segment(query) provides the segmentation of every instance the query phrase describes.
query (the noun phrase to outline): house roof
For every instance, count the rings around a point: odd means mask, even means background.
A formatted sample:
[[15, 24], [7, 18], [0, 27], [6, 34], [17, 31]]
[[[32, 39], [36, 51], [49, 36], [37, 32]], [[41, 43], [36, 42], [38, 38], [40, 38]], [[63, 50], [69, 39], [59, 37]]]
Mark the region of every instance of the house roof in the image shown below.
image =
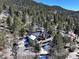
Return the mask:
[[42, 33], [45, 37], [45, 38], [49, 38], [48, 37], [50, 34], [48, 32], [44, 31], [45, 32], [39, 31], [35, 32], [31, 32], [27, 35], [31, 36], [30, 35], [36, 36], [37, 39], [40, 35], [41, 36]]
[[38, 37], [41, 35], [41, 31], [36, 31], [38, 32], [34, 32], [31, 34], [35, 36]]
[[30, 35], [29, 38], [33, 40], [37, 39], [36, 38], [36, 36], [32, 35]]

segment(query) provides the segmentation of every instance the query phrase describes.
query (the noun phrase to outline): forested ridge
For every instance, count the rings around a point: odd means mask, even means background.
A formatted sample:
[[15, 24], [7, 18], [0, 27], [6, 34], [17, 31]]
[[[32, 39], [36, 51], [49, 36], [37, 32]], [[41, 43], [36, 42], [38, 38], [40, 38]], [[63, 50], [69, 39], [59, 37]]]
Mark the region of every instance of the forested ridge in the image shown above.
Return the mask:
[[[39, 27], [43, 27], [45, 30], [46, 31], [50, 33], [53, 38], [53, 40], [54, 41], [50, 42], [50, 56], [52, 56], [52, 58], [57, 59], [65, 59], [65, 58], [67, 55], [64, 50], [65, 48], [66, 43], [70, 43], [73, 46], [74, 44], [75, 43], [71, 41], [71, 38], [62, 36], [65, 34], [68, 34], [70, 32], [68, 31], [73, 31], [74, 33], [75, 34], [79, 36], [79, 11], [75, 11], [64, 9], [63, 7], [57, 6], [50, 6], [40, 3], [38, 3], [32, 0], [0, 0], [0, 47], [5, 48], [9, 45], [12, 46], [13, 42], [14, 42], [18, 41], [18, 37], [20, 38], [21, 36], [22, 38], [26, 31], [29, 32], [36, 32], [36, 28]], [[11, 36], [13, 40], [9, 43], [11, 44], [7, 43], [8, 42], [8, 38], [7, 40], [6, 35], [13, 35]], [[70, 48], [69, 46], [70, 50], [75, 50], [73, 49], [75, 48], [70, 46]], [[61, 34], [64, 30], [65, 33], [63, 33], [63, 35]], [[36, 45], [35, 47], [38, 52]], [[5, 16], [5, 17], [2, 16], [6, 15]], [[63, 53], [64, 51], [64, 55]], [[59, 54], [56, 54], [57, 53]]]

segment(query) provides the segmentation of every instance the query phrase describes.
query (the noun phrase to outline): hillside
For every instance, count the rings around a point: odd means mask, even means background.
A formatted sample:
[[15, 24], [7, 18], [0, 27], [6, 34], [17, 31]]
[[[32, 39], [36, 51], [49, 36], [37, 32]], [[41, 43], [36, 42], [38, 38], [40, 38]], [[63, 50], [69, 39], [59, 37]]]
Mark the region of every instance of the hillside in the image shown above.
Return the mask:
[[[4, 52], [3, 55], [0, 55], [1, 56], [10, 56], [11, 58], [8, 59], [12, 59], [12, 56], [15, 58], [16, 58], [16, 54], [20, 54], [22, 53], [26, 56], [28, 52], [35, 54], [40, 54], [38, 56], [38, 58], [41, 54], [40, 53], [41, 49], [43, 51], [41, 52], [43, 55], [43, 52], [48, 54], [49, 59], [64, 59], [72, 52], [73, 52], [76, 48], [77, 50], [76, 45], [79, 45], [76, 43], [79, 43], [79, 42], [76, 42], [79, 40], [78, 36], [79, 38], [79, 11], [68, 10], [63, 8], [64, 7], [58, 6], [51, 6], [45, 5], [41, 3], [38, 3], [32, 0], [0, 0], [0, 52], [8, 50], [7, 51], [6, 53], [11, 53], [8, 55], [6, 55]], [[46, 48], [50, 47], [47, 52], [43, 49], [44, 46], [42, 45], [49, 45], [44, 48]], [[26, 46], [29, 45], [28, 47], [30, 48], [25, 48], [24, 44], [24, 40], [26, 40], [29, 42], [26, 42]], [[16, 51], [17, 46], [24, 47], [22, 48], [18, 48], [19, 52]], [[18, 42], [19, 42], [22, 41], [22, 45], [18, 44]], [[36, 57], [36, 59], [37, 59], [37, 55], [35, 55]], [[14, 55], [10, 54], [13, 53]], [[26, 51], [28, 50], [30, 51]], [[32, 50], [31, 52], [30, 50]], [[29, 59], [28, 57], [27, 59]], [[35, 38], [37, 39], [34, 39]]]
[[0, 9], [2, 9], [3, 5], [6, 5], [14, 7], [16, 9], [20, 10], [24, 8], [29, 8], [30, 9], [31, 8], [40, 10], [42, 8], [47, 12], [51, 12], [51, 13], [55, 11], [57, 11], [59, 13], [63, 13], [64, 15], [64, 13], [68, 14], [72, 16], [78, 17], [79, 18], [78, 16], [79, 12], [77, 11], [68, 10], [63, 8], [59, 6], [51, 6], [45, 5], [41, 3], [38, 3], [34, 1], [30, 0], [0, 0], [0, 6], [1, 8]]
[[61, 10], [65, 11], [69, 11], [71, 10], [67, 10], [59, 6], [51, 6], [45, 5], [41, 3], [38, 3], [32, 0], [0, 0], [0, 6], [2, 7], [3, 4], [11, 6], [21, 7], [25, 6], [23, 7], [41, 7], [48, 8], [52, 10], [60, 10], [63, 11]]

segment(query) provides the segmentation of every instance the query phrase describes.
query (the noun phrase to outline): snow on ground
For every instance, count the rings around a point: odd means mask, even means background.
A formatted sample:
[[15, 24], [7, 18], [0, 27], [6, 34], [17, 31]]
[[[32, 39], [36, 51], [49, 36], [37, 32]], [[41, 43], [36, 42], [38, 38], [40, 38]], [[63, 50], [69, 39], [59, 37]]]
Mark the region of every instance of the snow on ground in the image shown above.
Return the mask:
[[[79, 59], [79, 57], [78, 56], [79, 56], [78, 52], [79, 53], [79, 49], [78, 50], [79, 46], [78, 46], [79, 44], [76, 44], [76, 46], [77, 47], [74, 52], [69, 53], [68, 57], [66, 59]], [[77, 56], [78, 55], [78, 56]]]
[[3, 19], [3, 17], [6, 18], [10, 15], [7, 13], [7, 10], [3, 10], [0, 15], [0, 19]]
[[79, 50], [76, 49], [75, 51], [70, 53], [66, 59], [78, 59], [77, 55], [76, 57], [78, 50], [79, 52]]

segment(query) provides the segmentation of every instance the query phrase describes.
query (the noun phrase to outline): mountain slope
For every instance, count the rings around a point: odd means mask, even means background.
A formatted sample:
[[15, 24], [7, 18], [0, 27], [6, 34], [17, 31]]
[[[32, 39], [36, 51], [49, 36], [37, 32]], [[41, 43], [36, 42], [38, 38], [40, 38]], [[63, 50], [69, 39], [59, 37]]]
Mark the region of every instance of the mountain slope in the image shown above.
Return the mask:
[[[3, 4], [11, 6], [24, 7], [22, 6], [27, 7], [37, 7], [35, 8], [40, 7], [41, 9], [41, 7], [53, 10], [64, 11], [62, 10], [66, 11], [70, 11], [71, 10], [67, 10], [59, 6], [51, 6], [45, 5], [41, 3], [38, 3], [32, 0], [0, 0], [0, 6], [2, 7]], [[73, 12], [73, 11], [72, 10], [72, 12]]]

